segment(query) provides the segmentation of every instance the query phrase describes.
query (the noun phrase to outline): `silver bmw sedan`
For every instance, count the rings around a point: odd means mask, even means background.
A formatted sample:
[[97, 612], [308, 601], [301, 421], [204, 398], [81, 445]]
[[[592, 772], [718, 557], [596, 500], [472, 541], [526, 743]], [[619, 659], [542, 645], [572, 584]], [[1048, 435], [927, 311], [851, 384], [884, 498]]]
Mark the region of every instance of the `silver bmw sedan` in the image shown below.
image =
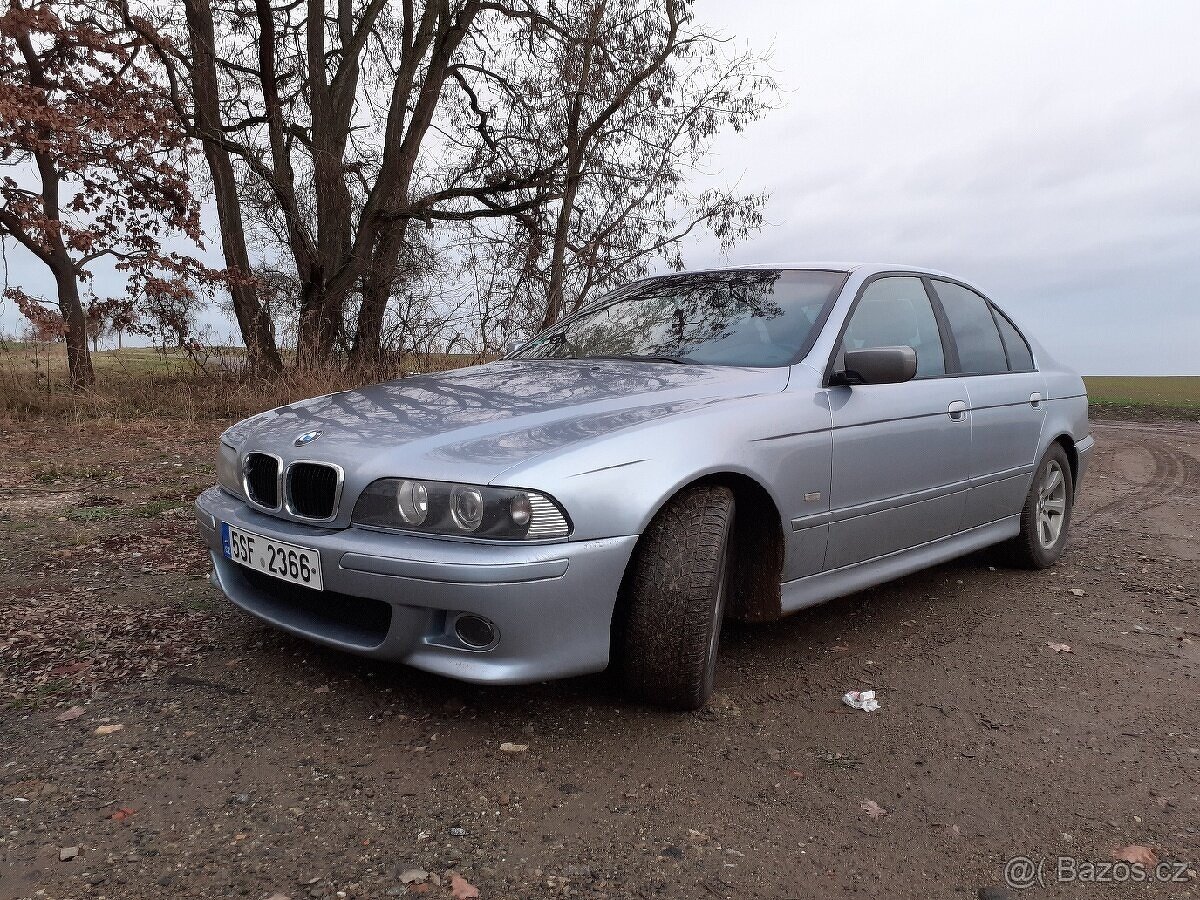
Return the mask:
[[643, 700], [680, 709], [700, 708], [713, 691], [721, 625], [728, 618], [764, 622], [996, 543], [1021, 567], [1049, 567], [1064, 553], [1075, 495], [1092, 451], [1084, 384], [982, 293], [946, 273], [898, 266], [815, 264], [714, 270], [657, 277], [634, 283], [577, 312], [494, 363], [438, 374], [417, 376], [283, 406], [233, 425], [219, 441], [219, 484], [200, 494], [195, 511], [213, 561], [213, 582], [239, 607], [279, 628], [342, 650], [392, 660], [470, 682], [523, 683], [611, 669], [627, 691]]

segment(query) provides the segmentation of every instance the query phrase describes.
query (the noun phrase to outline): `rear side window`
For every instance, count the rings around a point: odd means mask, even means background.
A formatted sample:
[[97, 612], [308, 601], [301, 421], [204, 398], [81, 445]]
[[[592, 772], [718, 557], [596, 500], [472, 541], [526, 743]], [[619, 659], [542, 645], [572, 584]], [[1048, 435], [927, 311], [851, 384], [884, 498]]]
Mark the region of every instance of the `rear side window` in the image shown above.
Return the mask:
[[1010, 371], [1017, 372], [1030, 372], [1035, 370], [1031, 352], [1027, 342], [1003, 313], [994, 309], [994, 317], [1000, 332], [1004, 347], [1007, 353]]
[[956, 284], [942, 281], [934, 281], [935, 289], [944, 309], [957, 346], [962, 374], [989, 374], [1004, 373], [1008, 371], [1007, 357], [991, 310], [985, 299], [975, 292]]
[[870, 283], [861, 296], [845, 332], [843, 348], [848, 350], [890, 346], [910, 346], [917, 352], [917, 377], [934, 377], [944, 375], [946, 371], [939, 328], [922, 281], [917, 277], [894, 276], [881, 278]]

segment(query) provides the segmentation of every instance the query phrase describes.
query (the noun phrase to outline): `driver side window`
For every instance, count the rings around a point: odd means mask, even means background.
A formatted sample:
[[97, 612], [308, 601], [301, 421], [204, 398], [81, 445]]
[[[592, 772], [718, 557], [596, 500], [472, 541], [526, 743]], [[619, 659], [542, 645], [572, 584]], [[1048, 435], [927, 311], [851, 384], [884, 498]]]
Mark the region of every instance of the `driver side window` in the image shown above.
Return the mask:
[[946, 375], [945, 361], [939, 328], [928, 296], [920, 278], [905, 276], [892, 276], [874, 280], [864, 291], [847, 327], [843, 340], [843, 350], [908, 345], [917, 352], [917, 379]]

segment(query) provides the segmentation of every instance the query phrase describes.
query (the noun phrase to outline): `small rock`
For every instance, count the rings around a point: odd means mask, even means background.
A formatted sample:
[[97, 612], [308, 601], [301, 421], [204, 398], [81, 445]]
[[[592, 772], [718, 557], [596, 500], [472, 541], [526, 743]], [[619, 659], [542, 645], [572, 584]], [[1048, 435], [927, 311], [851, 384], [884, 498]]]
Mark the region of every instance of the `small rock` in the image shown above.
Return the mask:
[[125, 726], [121, 724], [100, 725], [94, 730], [94, 734], [100, 736], [109, 735], [121, 731]]
[[73, 706], [55, 717], [57, 722], [67, 722], [78, 718], [84, 714], [85, 708], [81, 706]]
[[671, 845], [664, 848], [660, 855], [675, 859], [683, 859], [684, 853], [682, 849], [673, 845]]
[[410, 869], [405, 871], [399, 876], [399, 880], [404, 884], [409, 884], [423, 882], [429, 878], [429, 874], [426, 870], [420, 869]]
[[527, 751], [529, 745], [509, 742], [505, 742], [500, 745], [500, 750], [509, 753], [521, 753]]
[[473, 885], [457, 874], [450, 875], [450, 886], [453, 897], [457, 900], [474, 900], [480, 896], [479, 890]]
[[79, 849], [76, 845], [69, 847], [62, 847], [59, 851], [59, 857], [60, 861], [67, 861], [75, 859], [79, 854]]
[[1083, 590], [1078, 588], [1074, 588], [1070, 590], [1071, 594], [1076, 597], [1082, 597], [1086, 595], [1086, 592]]
[[467, 832], [464, 828], [456, 826], [449, 829], [449, 833], [454, 836], [463, 837], [461, 836], [466, 836]]

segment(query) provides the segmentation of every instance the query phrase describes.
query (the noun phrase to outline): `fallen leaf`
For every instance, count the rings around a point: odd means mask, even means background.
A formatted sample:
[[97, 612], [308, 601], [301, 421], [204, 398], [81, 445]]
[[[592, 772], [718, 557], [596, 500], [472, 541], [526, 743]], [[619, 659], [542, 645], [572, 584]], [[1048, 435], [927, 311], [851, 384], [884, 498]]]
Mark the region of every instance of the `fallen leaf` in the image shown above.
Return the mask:
[[457, 874], [450, 877], [450, 886], [453, 897], [457, 900], [473, 900], [480, 897], [479, 889]]
[[112, 734], [121, 731], [125, 726], [122, 724], [99, 725], [94, 731], [94, 735], [102, 736]]
[[123, 821], [135, 815], [136, 811], [129, 808], [118, 808], [109, 818], [118, 822]]
[[1132, 845], [1113, 850], [1111, 855], [1115, 859], [1132, 864], [1140, 864], [1146, 867], [1156, 866], [1159, 860], [1157, 855], [1152, 848], [1140, 845]]
[[528, 749], [528, 745], [505, 742], [500, 745], [500, 751], [512, 753], [520, 753], [524, 752]]
[[77, 674], [86, 670], [91, 667], [91, 663], [80, 661], [51, 667], [50, 674], [54, 676], [61, 676]]
[[74, 706], [56, 716], [56, 721], [61, 722], [67, 722], [78, 718], [85, 713], [85, 708], [81, 706]]
[[860, 805], [860, 809], [866, 813], [872, 820], [877, 820], [888, 812], [873, 800], [864, 800]]
[[1055, 652], [1058, 653], [1071, 653], [1072, 651], [1071, 647], [1064, 643], [1047, 642], [1047, 646]]

